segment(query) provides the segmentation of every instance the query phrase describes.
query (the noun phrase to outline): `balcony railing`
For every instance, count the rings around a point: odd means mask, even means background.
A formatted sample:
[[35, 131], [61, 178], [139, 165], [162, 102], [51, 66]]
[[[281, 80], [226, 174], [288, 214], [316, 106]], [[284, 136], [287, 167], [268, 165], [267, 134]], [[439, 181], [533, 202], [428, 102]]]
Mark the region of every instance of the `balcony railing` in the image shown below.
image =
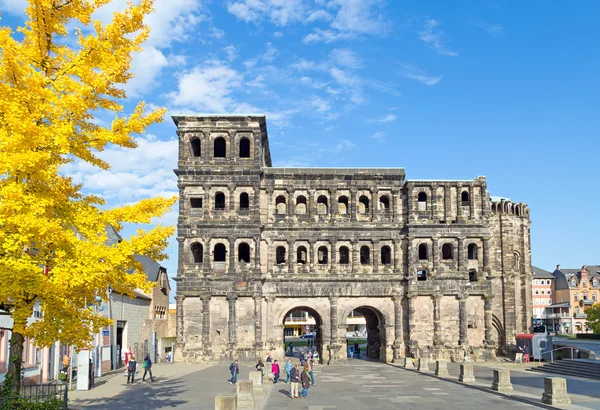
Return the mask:
[[545, 318], [552, 319], [569, 318], [571, 314], [567, 313], [547, 313]]
[[587, 314], [583, 313], [575, 313], [574, 316], [574, 318], [583, 319], [587, 318]]
[[593, 305], [595, 301], [594, 301], [590, 299], [582, 299], [581, 302], [581, 304], [586, 305]]

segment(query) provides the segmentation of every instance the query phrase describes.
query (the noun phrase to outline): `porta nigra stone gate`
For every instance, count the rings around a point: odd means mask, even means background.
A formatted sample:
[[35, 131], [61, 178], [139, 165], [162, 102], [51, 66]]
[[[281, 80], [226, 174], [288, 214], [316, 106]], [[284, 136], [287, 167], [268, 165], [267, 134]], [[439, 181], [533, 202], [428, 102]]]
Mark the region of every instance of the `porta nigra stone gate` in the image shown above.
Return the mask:
[[324, 363], [346, 362], [346, 318], [355, 309], [366, 317], [368, 336], [367, 353], [387, 363], [411, 355], [443, 359], [463, 358], [465, 351], [475, 359], [487, 359], [514, 343], [516, 334], [528, 331], [531, 315], [530, 219], [527, 205], [489, 196], [484, 176], [469, 180], [406, 180], [403, 168], [272, 168], [265, 116], [255, 115], [173, 116], [179, 138], [178, 181], [179, 189], [177, 303], [177, 360], [188, 362], [215, 362], [234, 359], [249, 361], [270, 353], [276, 358], [284, 358], [284, 318], [295, 309], [307, 310], [317, 321], [317, 348]]

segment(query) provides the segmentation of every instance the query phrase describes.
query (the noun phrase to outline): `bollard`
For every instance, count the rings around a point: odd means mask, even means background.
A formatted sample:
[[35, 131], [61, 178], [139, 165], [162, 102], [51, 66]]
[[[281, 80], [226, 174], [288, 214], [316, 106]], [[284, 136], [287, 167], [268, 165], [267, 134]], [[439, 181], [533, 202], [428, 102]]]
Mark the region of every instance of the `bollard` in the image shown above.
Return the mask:
[[544, 392], [542, 396], [542, 403], [554, 406], [559, 405], [570, 405], [571, 401], [567, 391], [566, 379], [557, 377], [545, 377], [544, 380]]
[[243, 381], [238, 381], [237, 386], [237, 402], [238, 408], [254, 408], [253, 385], [253, 380], [245, 380]]
[[494, 376], [494, 380], [491, 387], [492, 390], [504, 393], [513, 392], [513, 387], [510, 380], [510, 371], [506, 369], [493, 369]]
[[437, 360], [436, 363], [435, 375], [442, 377], [449, 377], [449, 375], [447, 367], [447, 362], [445, 361]]
[[475, 379], [473, 373], [473, 368], [472, 364], [466, 363], [462, 363], [464, 364], [460, 364], [460, 373], [459, 378], [458, 380], [463, 383], [474, 383]]
[[414, 369], [414, 363], [412, 358], [410, 357], [406, 357], [405, 360], [404, 364], [404, 368]]
[[215, 396], [215, 410], [237, 410], [237, 395], [230, 393], [223, 393]]
[[249, 373], [249, 379], [254, 382], [253, 383], [253, 390], [254, 394], [262, 394], [264, 393], [262, 377], [262, 373], [258, 371], [252, 371], [250, 372]]
[[418, 370], [421, 372], [425, 373], [429, 373], [430, 371], [429, 369], [428, 358], [419, 358], [418, 361]]

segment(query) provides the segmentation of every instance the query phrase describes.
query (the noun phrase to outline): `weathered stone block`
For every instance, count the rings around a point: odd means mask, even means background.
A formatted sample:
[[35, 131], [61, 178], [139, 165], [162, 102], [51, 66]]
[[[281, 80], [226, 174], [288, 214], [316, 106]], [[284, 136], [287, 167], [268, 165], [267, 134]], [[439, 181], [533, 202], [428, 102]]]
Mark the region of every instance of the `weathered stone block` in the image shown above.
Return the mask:
[[436, 362], [435, 375], [442, 377], [449, 377], [449, 375], [447, 367], [447, 362], [442, 360], [437, 360]]
[[459, 381], [463, 383], [473, 383], [476, 381], [473, 372], [473, 365], [469, 363], [462, 363], [464, 364], [460, 364], [460, 370]]
[[253, 385], [253, 380], [246, 380], [244, 381], [238, 381], [237, 386], [237, 402], [238, 408], [254, 408]]
[[408, 357], [404, 359], [404, 368], [406, 368], [413, 369], [414, 367], [413, 359], [409, 357]]
[[237, 395], [229, 393], [224, 393], [216, 396], [215, 399], [215, 410], [237, 410]]
[[567, 391], [566, 378], [550, 377], [545, 377], [544, 380], [544, 391], [542, 397], [542, 403], [552, 405], [570, 405], [571, 401]]
[[418, 369], [420, 372], [429, 373], [430, 371], [429, 366], [429, 362], [428, 358], [422, 358], [424, 357], [418, 359]]
[[504, 393], [511, 392], [513, 391], [513, 387], [510, 380], [510, 371], [506, 369], [493, 369], [494, 376], [494, 380], [491, 386], [492, 390]]
[[263, 386], [262, 373], [258, 371], [252, 371], [250, 372], [249, 373], [249, 378], [253, 383], [253, 390], [254, 394], [263, 394], [264, 392]]

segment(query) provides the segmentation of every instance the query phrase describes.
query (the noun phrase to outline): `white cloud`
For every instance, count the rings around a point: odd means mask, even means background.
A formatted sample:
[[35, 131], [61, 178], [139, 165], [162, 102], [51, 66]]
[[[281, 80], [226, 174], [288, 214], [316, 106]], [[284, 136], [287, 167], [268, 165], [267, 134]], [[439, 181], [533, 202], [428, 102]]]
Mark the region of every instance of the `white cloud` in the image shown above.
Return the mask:
[[303, 42], [307, 44], [320, 42], [329, 43], [334, 42], [340, 40], [347, 40], [352, 39], [356, 36], [352, 33], [346, 32], [342, 32], [331, 30], [326, 30], [315, 28], [312, 33], [309, 34], [303, 38]]
[[225, 31], [217, 28], [213, 26], [212, 26], [210, 27], [209, 28], [209, 32], [210, 36], [215, 38], [220, 39], [224, 37], [225, 35]]
[[265, 86], [264, 82], [264, 78], [263, 76], [259, 74], [255, 79], [246, 83], [247, 86], [258, 88], [264, 88]]
[[305, 20], [308, 23], [317, 21], [322, 20], [326, 21], [330, 21], [332, 18], [331, 14], [325, 11], [325, 10], [320, 9], [315, 11], [311, 12]]
[[248, 22], [257, 23], [263, 19], [267, 19], [279, 26], [287, 26], [289, 23], [302, 21], [306, 14], [307, 8], [303, 0], [242, 0], [229, 4], [228, 11], [239, 19]]
[[478, 19], [474, 19], [469, 22], [475, 27], [480, 28], [487, 32], [494, 37], [498, 37], [504, 35], [504, 26], [499, 24], [492, 24]]
[[336, 144], [336, 145], [333, 150], [336, 153], [341, 153], [342, 151], [350, 149], [355, 148], [355, 144], [349, 140], [345, 139], [340, 141]]
[[387, 133], [381, 131], [377, 131], [370, 136], [371, 139], [374, 139], [381, 142], [385, 141], [387, 138]]
[[271, 42], [266, 43], [267, 49], [265, 52], [262, 56], [263, 61], [267, 62], [271, 62], [275, 59], [278, 54], [278, 52], [273, 46]]
[[315, 108], [317, 112], [323, 113], [327, 112], [331, 110], [331, 106], [328, 102], [317, 96], [314, 96], [311, 102], [311, 105]]
[[279, 38], [284, 36], [284, 34], [282, 32], [278, 31], [276, 32], [274, 32], [273, 35], [274, 37]]
[[440, 25], [436, 20], [432, 19], [428, 19], [425, 24], [425, 29], [419, 33], [420, 39], [431, 47], [435, 50], [437, 54], [448, 56], [456, 56], [459, 54], [444, 47], [444, 39], [445, 35], [443, 31], [437, 27]]
[[339, 66], [348, 68], [357, 69], [362, 67], [362, 61], [355, 52], [346, 48], [341, 49], [334, 49], [331, 53], [331, 57], [335, 64]]
[[0, 11], [18, 16], [25, 15], [25, 10], [28, 5], [27, 0], [0, 0]]
[[403, 65], [403, 68], [401, 72], [401, 75], [406, 78], [412, 80], [417, 81], [424, 85], [431, 86], [436, 84], [440, 82], [443, 77], [442, 75], [437, 76], [433, 76], [429, 75], [422, 70], [410, 65]]
[[151, 46], [145, 48], [143, 52], [134, 54], [130, 71], [134, 73], [134, 77], [123, 86], [129, 97], [135, 97], [147, 93], [156, 85], [156, 80], [161, 71], [171, 63], [160, 50]]
[[385, 116], [367, 121], [367, 122], [372, 123], [382, 124], [387, 123], [394, 122], [397, 118], [398, 117], [394, 114], [387, 114]]
[[232, 45], [229, 45], [223, 48], [223, 49], [227, 55], [227, 59], [230, 61], [232, 61], [236, 59], [238, 55], [238, 53], [236, 47]]

